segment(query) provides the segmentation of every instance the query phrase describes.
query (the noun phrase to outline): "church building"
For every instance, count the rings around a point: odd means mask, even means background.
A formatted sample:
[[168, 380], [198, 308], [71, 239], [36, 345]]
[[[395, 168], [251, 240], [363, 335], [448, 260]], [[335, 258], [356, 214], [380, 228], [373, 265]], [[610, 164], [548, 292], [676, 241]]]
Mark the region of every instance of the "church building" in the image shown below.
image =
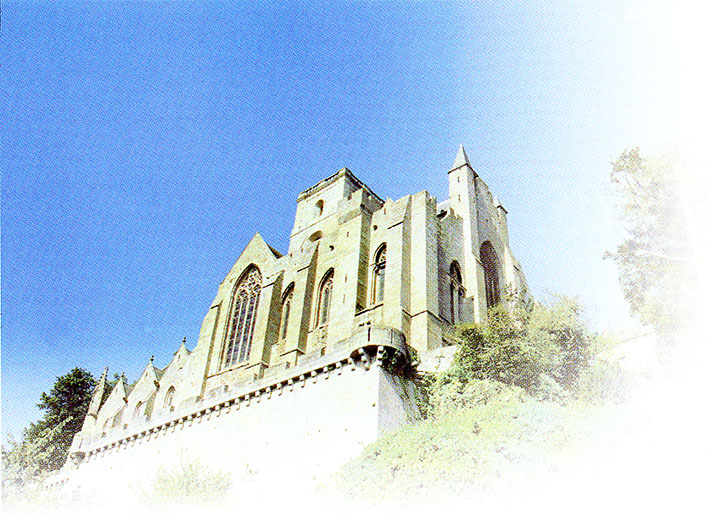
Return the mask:
[[175, 424], [198, 408], [217, 409], [229, 396], [244, 395], [251, 399], [322, 374], [343, 364], [389, 355], [409, 365], [414, 358], [421, 360], [456, 342], [455, 325], [484, 320], [488, 306], [507, 305], [507, 293], [530, 299], [522, 269], [510, 250], [507, 227], [507, 211], [473, 169], [462, 145], [449, 172], [449, 199], [442, 202], [424, 191], [394, 200], [381, 198], [345, 168], [300, 193], [288, 250], [282, 253], [269, 246], [257, 232], [218, 287], [215, 297], [204, 318], [196, 345], [190, 352], [183, 342], [168, 365], [160, 370], [150, 362], [135, 384], [129, 386], [123, 377], [106, 397], [108, 389], [105, 372], [94, 394], [82, 431], [76, 436], [72, 449], [74, 463], [117, 439], [138, 439], [157, 424]]

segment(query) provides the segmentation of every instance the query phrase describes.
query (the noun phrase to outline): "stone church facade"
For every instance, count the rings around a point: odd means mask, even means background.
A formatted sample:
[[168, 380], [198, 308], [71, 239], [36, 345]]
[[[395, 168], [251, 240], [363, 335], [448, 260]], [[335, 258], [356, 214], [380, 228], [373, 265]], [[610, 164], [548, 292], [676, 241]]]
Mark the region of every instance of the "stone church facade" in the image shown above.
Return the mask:
[[[423, 360], [455, 342], [455, 324], [482, 321], [489, 306], [506, 303], [506, 291], [529, 298], [523, 271], [510, 250], [505, 209], [473, 169], [461, 145], [449, 175], [449, 199], [440, 203], [425, 191], [394, 200], [382, 199], [345, 168], [299, 194], [288, 251], [282, 254], [269, 246], [257, 232], [222, 282], [203, 321], [196, 346], [190, 352], [183, 342], [166, 368], [157, 369], [151, 360], [137, 382], [129, 386], [123, 377], [108, 395], [105, 372], [94, 394], [82, 431], [75, 438], [68, 465], [76, 468], [105, 451], [146, 438], [157, 428], [172, 428], [228, 406], [254, 403], [301, 382], [303, 387], [349, 366], [369, 371], [371, 366], [388, 366], [388, 372], [367, 383], [383, 401], [376, 407], [374, 433], [365, 435], [367, 443], [384, 430], [411, 419], [416, 415], [406, 381], [414, 358]], [[319, 406], [324, 397], [315, 395], [308, 406]], [[349, 385], [357, 393], [357, 382]], [[337, 395], [332, 388], [326, 395]]]

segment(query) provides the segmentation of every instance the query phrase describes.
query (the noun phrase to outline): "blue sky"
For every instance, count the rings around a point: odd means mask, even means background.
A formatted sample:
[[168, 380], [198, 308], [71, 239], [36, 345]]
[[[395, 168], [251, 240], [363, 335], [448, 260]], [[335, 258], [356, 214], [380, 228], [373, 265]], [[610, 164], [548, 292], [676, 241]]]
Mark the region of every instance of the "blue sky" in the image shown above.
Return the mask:
[[16, 435], [41, 413], [34, 405], [60, 375], [79, 365], [98, 375], [105, 365], [135, 380], [152, 354], [164, 366], [186, 335], [188, 348], [194, 347], [202, 320], [221, 280], [256, 231], [278, 250], [286, 250], [298, 193], [345, 166], [381, 196], [395, 198], [423, 190], [445, 200], [448, 170], [462, 142], [474, 167], [508, 209], [511, 245], [537, 298], [552, 292], [579, 295], [594, 326], [602, 330], [630, 323], [612, 262], [601, 259], [621, 238], [609, 184], [610, 161], [624, 149], [639, 145], [651, 153], [672, 138], [676, 127], [667, 23], [673, 15], [663, 3], [623, 2], [317, 3], [157, 3], [2, 3], [2, 55], [2, 431]]

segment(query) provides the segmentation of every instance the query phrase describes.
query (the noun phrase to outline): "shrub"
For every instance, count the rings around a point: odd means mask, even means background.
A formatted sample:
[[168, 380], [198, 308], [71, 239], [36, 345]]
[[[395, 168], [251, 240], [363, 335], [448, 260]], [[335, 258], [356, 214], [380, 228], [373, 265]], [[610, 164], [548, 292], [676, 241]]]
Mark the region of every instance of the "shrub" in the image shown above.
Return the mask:
[[432, 394], [431, 405], [432, 415], [436, 417], [442, 417], [460, 410], [498, 403], [521, 403], [529, 399], [529, 396], [522, 388], [489, 379], [475, 380], [467, 382], [456, 380], [442, 381], [435, 385]]
[[158, 501], [167, 500], [174, 501], [199, 502], [222, 498], [231, 484], [231, 476], [227, 473], [210, 469], [197, 460], [187, 463], [183, 462], [177, 470], [168, 470], [163, 468], [158, 472], [154, 482], [151, 496], [145, 498]]
[[535, 397], [541, 400], [559, 402], [564, 403], [571, 397], [571, 393], [560, 385], [555, 379], [546, 374], [541, 374], [537, 388], [535, 390]]
[[464, 327], [460, 331], [461, 347], [457, 353], [447, 377], [465, 383], [474, 379], [487, 379], [522, 388], [530, 393], [541, 397], [559, 399], [573, 389], [580, 370], [587, 366], [593, 349], [594, 337], [588, 333], [582, 320], [580, 306], [574, 298], [558, 297], [548, 306], [537, 304], [531, 309], [517, 305], [510, 312], [499, 306], [489, 310], [487, 322]]
[[596, 361], [581, 371], [575, 383], [574, 394], [577, 398], [588, 401], [622, 401], [626, 399], [629, 391], [630, 383], [626, 375], [618, 364], [598, 358]]

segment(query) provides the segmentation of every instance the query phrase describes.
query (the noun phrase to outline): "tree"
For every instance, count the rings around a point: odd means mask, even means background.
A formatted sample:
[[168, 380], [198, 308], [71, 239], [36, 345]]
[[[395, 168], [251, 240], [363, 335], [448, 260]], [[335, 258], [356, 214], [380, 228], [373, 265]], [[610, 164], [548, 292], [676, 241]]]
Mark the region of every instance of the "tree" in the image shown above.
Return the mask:
[[619, 270], [619, 282], [632, 311], [645, 324], [653, 326], [658, 333], [666, 335], [681, 331], [690, 323], [698, 298], [699, 266], [696, 236], [693, 232], [694, 210], [698, 206], [678, 172], [678, 161], [668, 155], [652, 159], [641, 157], [638, 148], [623, 152], [613, 164], [611, 178], [621, 198], [621, 219], [628, 235], [615, 252], [607, 255], [615, 260]]
[[580, 371], [586, 366], [592, 354], [594, 338], [587, 330], [581, 316], [581, 308], [576, 299], [559, 296], [547, 306], [536, 303], [532, 309], [518, 304], [510, 313], [501, 306], [490, 309], [487, 322], [461, 327], [461, 347], [456, 354], [450, 374], [452, 378], [465, 382], [475, 379], [486, 379], [520, 387], [533, 394], [541, 395], [548, 391], [549, 384], [555, 386], [561, 391], [571, 391]]
[[81, 429], [96, 382], [92, 375], [85, 370], [77, 367], [65, 375], [59, 377], [48, 394], [43, 392], [37, 405], [40, 409], [45, 410], [44, 416], [24, 430], [21, 442], [9, 441], [9, 449], [3, 451], [3, 470], [4, 478], [11, 476], [17, 482], [37, 477], [46, 472], [61, 468], [65, 461], [74, 435]]

